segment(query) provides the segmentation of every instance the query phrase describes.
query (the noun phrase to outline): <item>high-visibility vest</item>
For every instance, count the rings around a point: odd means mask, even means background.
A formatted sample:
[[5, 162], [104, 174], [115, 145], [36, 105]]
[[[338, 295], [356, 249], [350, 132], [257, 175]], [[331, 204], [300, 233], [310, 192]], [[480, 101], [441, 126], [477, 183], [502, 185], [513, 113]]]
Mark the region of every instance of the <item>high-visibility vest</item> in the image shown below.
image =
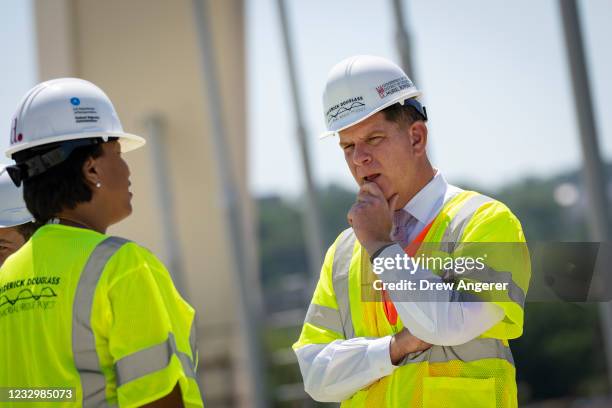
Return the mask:
[[158, 400], [171, 392], [178, 382], [185, 407], [203, 407], [202, 399], [196, 378], [197, 358], [195, 331], [195, 311], [178, 293], [166, 268], [152, 253], [136, 244], [120, 238], [107, 236], [94, 231], [61, 225], [46, 225], [39, 229], [29, 241], [0, 268], [0, 387], [17, 388], [71, 389], [72, 401], [66, 401], [68, 393], [62, 393], [64, 403], [40, 401], [39, 406], [84, 407], [136, 407]]
[[[507, 281], [508, 288], [503, 297], [490, 300], [504, 310], [505, 316], [500, 322], [477, 338], [459, 346], [434, 346], [423, 352], [412, 353], [405, 357], [394, 372], [359, 391], [342, 403], [342, 407], [411, 407], [508, 408], [517, 406], [517, 393], [514, 362], [507, 340], [521, 336], [523, 324], [523, 307], [531, 272], [529, 254], [519, 221], [503, 203], [472, 191], [463, 191], [450, 199], [437, 215], [423, 239], [424, 245], [438, 248], [440, 252], [455, 256], [463, 251], [466, 243], [514, 243], [511, 257], [504, 248], [490, 253], [486, 260], [486, 272], [495, 275], [495, 281]], [[400, 319], [392, 326], [385, 313], [384, 302], [362, 302], [364, 281], [371, 277], [371, 264], [367, 253], [357, 240], [353, 231], [349, 229], [342, 232], [327, 252], [319, 280], [298, 341], [294, 345], [294, 350], [309, 344], [326, 344], [333, 341], [361, 337], [383, 337], [401, 331], [404, 326]]]

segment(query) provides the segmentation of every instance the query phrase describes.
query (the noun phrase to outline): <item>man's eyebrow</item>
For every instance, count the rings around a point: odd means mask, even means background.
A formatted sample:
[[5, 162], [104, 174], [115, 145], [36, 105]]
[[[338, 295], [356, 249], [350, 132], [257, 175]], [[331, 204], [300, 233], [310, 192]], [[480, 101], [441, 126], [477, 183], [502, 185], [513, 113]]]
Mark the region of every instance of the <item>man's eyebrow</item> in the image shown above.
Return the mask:
[[384, 136], [385, 134], [384, 130], [378, 129], [374, 130], [373, 130], [365, 135], [363, 139], [367, 139], [373, 136]]
[[[365, 135], [358, 138], [360, 140], [366, 140], [372, 137], [373, 136], [385, 136], [384, 130], [378, 129], [376, 129], [371, 131]], [[348, 141], [344, 142], [340, 141], [339, 144], [342, 147], [355, 143], [352, 141]]]

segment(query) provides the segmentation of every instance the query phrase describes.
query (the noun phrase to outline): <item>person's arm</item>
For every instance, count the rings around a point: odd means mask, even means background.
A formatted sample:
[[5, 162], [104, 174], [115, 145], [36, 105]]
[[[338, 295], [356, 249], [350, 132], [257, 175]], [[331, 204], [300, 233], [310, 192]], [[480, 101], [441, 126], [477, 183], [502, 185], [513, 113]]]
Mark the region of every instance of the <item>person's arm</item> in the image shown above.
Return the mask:
[[342, 402], [358, 391], [382, 377], [391, 374], [395, 368], [391, 362], [389, 351], [390, 336], [377, 339], [358, 338], [347, 340], [336, 340], [327, 344], [309, 344], [295, 350], [303, 379], [305, 391], [316, 401], [325, 402]]
[[[441, 290], [407, 292], [403, 291], [388, 291], [390, 296], [402, 321], [416, 337], [434, 345], [451, 346], [463, 344], [479, 336], [503, 319], [504, 313], [502, 308], [490, 302], [473, 302], [451, 301], [457, 294], [456, 290]], [[420, 280], [436, 283], [442, 282], [442, 278], [423, 268], [417, 268], [414, 274], [404, 270], [386, 270], [379, 277], [386, 283], [392, 283], [399, 282], [404, 279], [415, 282], [418, 288]], [[398, 255], [403, 256], [404, 252], [400, 246], [396, 244], [384, 249], [378, 256], [384, 258], [394, 258]]]
[[382, 377], [391, 374], [395, 368], [392, 363], [397, 363], [408, 353], [429, 348], [427, 344], [421, 342], [405, 330], [392, 337], [346, 339], [344, 333], [345, 329], [340, 314], [333, 286], [332, 267], [337, 241], [327, 252], [309, 310], [306, 316], [299, 339], [293, 346], [298, 360], [306, 391], [313, 399], [323, 402], [341, 402], [361, 389]]
[[305, 390], [314, 400], [322, 402], [340, 402], [350, 398], [353, 394], [379, 379], [390, 374], [397, 368], [394, 364], [399, 363], [407, 354], [428, 349], [430, 345], [421, 341], [405, 330], [393, 336], [388, 336], [380, 338], [356, 338], [348, 340], [336, 340], [327, 344], [311, 344], [305, 345], [295, 350], [303, 378]]
[[182, 397], [180, 387], [177, 383], [171, 393], [164, 397], [158, 400], [148, 404], [142, 406], [142, 408], [183, 408], [184, 406]]
[[173, 285], [169, 273], [153, 254], [133, 243], [128, 243], [111, 258], [106, 268], [109, 277], [100, 292], [106, 295], [99, 298], [101, 302], [106, 302], [105, 306], [96, 308], [98, 314], [95, 321], [107, 327], [93, 327], [107, 341], [105, 365], [112, 365], [118, 406], [145, 406], [151, 404], [176, 407], [184, 406], [202, 406], [201, 397], [197, 389], [196, 374], [197, 353], [189, 337], [194, 323], [194, 311], [180, 296]]

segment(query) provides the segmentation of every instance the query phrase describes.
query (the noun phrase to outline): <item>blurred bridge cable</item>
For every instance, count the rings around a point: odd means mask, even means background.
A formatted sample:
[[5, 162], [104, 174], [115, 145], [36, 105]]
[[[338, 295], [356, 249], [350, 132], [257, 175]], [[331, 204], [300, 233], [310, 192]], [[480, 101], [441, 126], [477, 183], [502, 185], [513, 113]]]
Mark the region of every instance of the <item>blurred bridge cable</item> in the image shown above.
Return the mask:
[[303, 117], [303, 111], [298, 84], [298, 78], [293, 51], [293, 43], [286, 10], [284, 0], [277, 0], [278, 14], [282, 31], [282, 37], [290, 82], [296, 126], [296, 135], [299, 147], [306, 192], [306, 202], [304, 210], [303, 222], [307, 247], [309, 268], [314, 276], [315, 282], [319, 275], [319, 268], [324, 256], [323, 239], [318, 194], [315, 186], [307, 140], [307, 133]]
[[167, 152], [167, 137], [165, 124], [163, 118], [158, 115], [148, 115], [144, 121], [153, 164], [152, 172], [154, 176], [159, 215], [163, 233], [163, 242], [167, 265], [176, 286], [184, 298], [188, 299], [185, 285], [184, 266], [182, 257], [173, 197], [174, 193], [171, 186]]
[[414, 69], [411, 45], [410, 39], [404, 17], [404, 6], [402, 0], [391, 0], [396, 29], [396, 43], [401, 61], [401, 66], [404, 71], [413, 82], [418, 85], [417, 76]]
[[[587, 215], [589, 231], [592, 239], [597, 242], [606, 242], [611, 240], [610, 223], [608, 211], [609, 205], [607, 198], [607, 183], [599, 147], [596, 123], [593, 108], [591, 92], [576, 0], [559, 0], [559, 4], [566, 44], [568, 63], [571, 74], [575, 108], [577, 115], [583, 158], [584, 179], [588, 195], [589, 211]], [[601, 325], [604, 337], [607, 361], [609, 386], [612, 391], [612, 302], [600, 303]]]
[[[390, 0], [392, 9], [392, 13], [396, 28], [395, 37], [396, 45], [401, 61], [401, 67], [418, 89], [423, 91], [422, 84], [419, 82], [415, 67], [415, 60], [408, 28], [405, 17], [404, 0]], [[428, 140], [428, 155], [430, 159], [434, 159], [433, 137]], [[425, 97], [423, 96], [418, 99], [425, 105]], [[428, 125], [431, 131], [433, 125]]]
[[264, 359], [264, 350], [262, 344], [261, 322], [263, 318], [263, 307], [261, 285], [255, 269], [257, 264], [254, 249], [249, 247], [255, 240], [248, 239], [246, 221], [241, 206], [239, 184], [228, 141], [224, 121], [222, 95], [218, 87], [218, 76], [215, 50], [211, 27], [212, 16], [209, 9], [211, 0], [193, 0], [193, 12], [199, 45], [204, 88], [202, 93], [207, 99], [208, 115], [212, 125], [210, 137], [220, 181], [220, 187], [222, 195], [222, 204], [226, 223], [229, 227], [228, 243], [234, 264], [231, 269], [234, 286], [239, 291], [231, 299], [237, 303], [237, 324], [240, 329], [238, 336], [244, 355], [241, 362], [246, 368], [246, 376], [249, 399], [253, 408], [268, 408], [266, 373]]

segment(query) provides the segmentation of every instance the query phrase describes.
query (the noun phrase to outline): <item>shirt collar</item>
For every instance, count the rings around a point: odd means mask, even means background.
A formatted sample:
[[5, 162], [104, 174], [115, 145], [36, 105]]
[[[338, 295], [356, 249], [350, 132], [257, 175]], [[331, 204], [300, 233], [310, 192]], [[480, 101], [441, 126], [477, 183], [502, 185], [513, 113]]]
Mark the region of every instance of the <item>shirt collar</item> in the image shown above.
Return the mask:
[[407, 212], [415, 218], [421, 223], [428, 224], [439, 211], [444, 202], [445, 194], [448, 188], [448, 184], [440, 171], [436, 169], [435, 175], [402, 209]]

